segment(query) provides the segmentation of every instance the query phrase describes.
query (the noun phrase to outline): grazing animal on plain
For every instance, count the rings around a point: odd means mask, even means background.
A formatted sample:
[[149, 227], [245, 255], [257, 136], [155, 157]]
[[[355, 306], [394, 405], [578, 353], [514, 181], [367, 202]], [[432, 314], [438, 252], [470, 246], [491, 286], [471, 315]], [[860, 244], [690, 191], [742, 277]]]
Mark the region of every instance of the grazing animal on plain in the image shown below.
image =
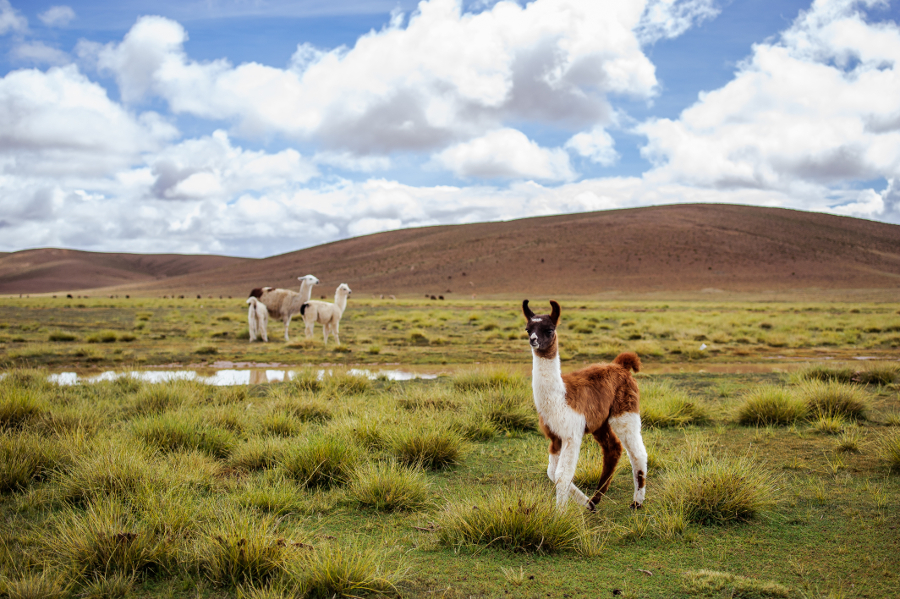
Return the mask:
[[339, 325], [342, 315], [346, 308], [347, 300], [352, 290], [343, 282], [336, 290], [334, 304], [316, 300], [308, 301], [301, 309], [305, 325], [306, 338], [311, 338], [314, 332], [314, 327], [317, 322], [323, 326], [324, 343], [326, 346], [329, 335], [333, 334], [336, 343], [340, 345], [339, 336]]
[[250, 296], [255, 298], [265, 305], [271, 317], [281, 319], [284, 324], [284, 335], [285, 341], [289, 341], [289, 327], [292, 316], [300, 312], [305, 302], [309, 301], [313, 286], [319, 283], [318, 279], [312, 275], [306, 275], [297, 279], [301, 281], [300, 292], [295, 292], [290, 290], [270, 287], [256, 288], [250, 292]]
[[[647, 453], [642, 440], [639, 410], [639, 389], [630, 369], [639, 372], [641, 365], [638, 355], [631, 352], [622, 353], [610, 364], [595, 364], [567, 374], [561, 373], [556, 330], [561, 312], [559, 304], [551, 300], [551, 315], [535, 315], [524, 299], [523, 312], [527, 322], [526, 328], [533, 355], [532, 388], [541, 431], [550, 441], [547, 474], [556, 487], [556, 504], [561, 508], [571, 496], [592, 511], [608, 489], [624, 445], [632, 466], [634, 489], [632, 508], [640, 508], [644, 502], [647, 471]], [[592, 498], [588, 499], [572, 482], [576, 469], [582, 438], [590, 433], [603, 449], [603, 467], [599, 485]]]
[[262, 303], [258, 301], [256, 297], [249, 297], [246, 303], [249, 304], [248, 315], [249, 339], [251, 343], [260, 337], [264, 342], [268, 342], [267, 332], [268, 318], [268, 311], [266, 306]]

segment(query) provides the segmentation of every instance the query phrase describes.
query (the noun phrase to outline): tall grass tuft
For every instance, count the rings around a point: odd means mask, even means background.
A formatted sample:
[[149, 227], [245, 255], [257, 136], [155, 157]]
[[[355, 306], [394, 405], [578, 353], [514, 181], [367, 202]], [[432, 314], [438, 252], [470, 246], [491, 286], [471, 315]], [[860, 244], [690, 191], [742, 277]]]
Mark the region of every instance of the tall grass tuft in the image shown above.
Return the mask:
[[313, 393], [317, 392], [322, 389], [323, 385], [317, 370], [305, 368], [291, 373], [291, 377], [285, 384], [286, 389], [295, 390], [300, 392]]
[[684, 459], [669, 466], [657, 492], [658, 500], [663, 508], [682, 513], [689, 521], [701, 524], [726, 524], [747, 521], [752, 519], [777, 502], [777, 487], [772, 475], [755, 459], [749, 456], [739, 457], [716, 455], [695, 461]]
[[568, 509], [558, 510], [545, 487], [513, 485], [505, 485], [498, 488], [492, 495], [476, 499], [469, 499], [448, 504], [439, 515], [438, 540], [446, 546], [488, 546], [516, 552], [541, 553], [577, 552], [585, 554], [594, 543], [597, 532], [590, 528], [586, 521], [583, 508], [571, 502]]
[[791, 390], [783, 387], [771, 385], [763, 385], [752, 389], [744, 397], [743, 403], [738, 410], [737, 417], [739, 424], [754, 426], [789, 425], [805, 417], [807, 413], [807, 405], [793, 394]]
[[47, 536], [45, 541], [49, 556], [63, 568], [74, 572], [79, 580], [86, 582], [98, 576], [106, 577], [116, 574], [131, 576], [155, 572], [166, 566], [170, 553], [166, 547], [166, 540], [157, 536], [135, 517], [118, 497], [108, 497], [88, 504], [84, 511], [68, 509], [57, 515], [53, 533]]
[[29, 572], [17, 578], [0, 577], [0, 596], [7, 597], [11, 599], [62, 599], [71, 595], [69, 587], [63, 580], [61, 576], [44, 570], [40, 572]]
[[129, 596], [135, 584], [135, 577], [133, 576], [120, 573], [115, 573], [107, 576], [96, 576], [84, 585], [80, 596], [86, 599], [123, 599]]
[[139, 447], [129, 444], [105, 440], [100, 442], [81, 447], [73, 454], [71, 466], [55, 476], [59, 498], [65, 501], [84, 502], [110, 495], [128, 496], [141, 486], [156, 481], [159, 477], [157, 470], [150, 463], [148, 457], [141, 452]]
[[281, 459], [281, 467], [284, 472], [303, 486], [321, 488], [326, 488], [345, 483], [361, 459], [360, 455], [355, 446], [346, 439], [335, 435], [310, 439], [303, 444], [290, 448]]
[[27, 387], [16, 387], [5, 384], [0, 390], [0, 430], [5, 429], [19, 430], [40, 417], [47, 409], [46, 401], [40, 391]]
[[30, 433], [0, 436], [0, 493], [25, 489], [34, 481], [46, 478], [54, 468], [68, 462], [69, 457], [59, 442], [53, 439], [47, 439]]
[[878, 452], [880, 457], [887, 463], [890, 470], [900, 472], [900, 434], [893, 432], [883, 436], [878, 445]]
[[683, 391], [676, 388], [666, 380], [661, 382], [646, 382], [641, 384], [641, 396], [640, 403], [641, 421], [646, 426], [662, 428], [683, 426], [694, 424], [703, 424], [709, 421], [708, 411], [693, 398]]
[[727, 597], [738, 599], [760, 599], [790, 597], [795, 596], [791, 589], [775, 582], [767, 581], [711, 570], [689, 570], [684, 573], [687, 589], [693, 594], [698, 594], [704, 596]]
[[896, 363], [876, 362], [867, 363], [861, 371], [854, 373], [852, 381], [862, 384], [887, 385], [896, 382], [900, 377], [900, 367]]
[[452, 384], [454, 388], [460, 391], [467, 392], [491, 390], [497, 390], [503, 388], [527, 387], [527, 380], [520, 375], [513, 374], [506, 370], [496, 369], [480, 369], [460, 373], [454, 376], [452, 380]]
[[372, 547], [364, 549], [329, 544], [316, 546], [314, 550], [308, 550], [293, 556], [286, 565], [287, 576], [296, 580], [305, 597], [316, 599], [330, 599], [334, 597], [359, 597], [365, 595], [400, 595], [396, 586], [405, 580], [408, 569], [401, 564], [388, 565], [390, 555], [383, 549]]
[[190, 402], [191, 396], [189, 389], [182, 381], [172, 381], [172, 382], [148, 384], [141, 387], [133, 401], [133, 408], [135, 412], [141, 415], [159, 414], [168, 410], [176, 409]]
[[269, 437], [252, 437], [242, 444], [236, 447], [228, 461], [229, 466], [244, 472], [248, 472], [273, 468], [281, 460], [289, 446], [289, 442], [282, 439]]
[[838, 416], [853, 420], [864, 420], [868, 409], [868, 395], [866, 391], [858, 387], [838, 382], [808, 381], [799, 387], [799, 395], [806, 404], [811, 414], [815, 417], [823, 415]]
[[367, 393], [372, 390], [373, 386], [372, 382], [365, 375], [357, 375], [341, 371], [336, 371], [331, 373], [323, 378], [323, 391], [327, 396], [340, 398], [346, 396], [361, 395]]
[[397, 461], [404, 465], [424, 468], [430, 470], [441, 470], [455, 466], [461, 461], [463, 452], [463, 439], [455, 432], [447, 428], [432, 425], [421, 428], [409, 428], [397, 429], [390, 438], [390, 451]]
[[214, 585], [222, 587], [235, 587], [248, 584], [264, 584], [281, 571], [290, 552], [294, 550], [286, 539], [277, 537], [277, 521], [274, 515], [268, 514], [257, 515], [223, 505], [216, 518], [210, 520], [201, 532], [195, 543], [192, 553], [200, 572]]
[[234, 433], [213, 425], [200, 415], [195, 413], [168, 412], [163, 414], [142, 419], [133, 424], [134, 433], [150, 447], [165, 452], [184, 450], [197, 450], [217, 458], [227, 457], [231, 452], [237, 443]]
[[537, 430], [537, 419], [531, 398], [527, 388], [501, 387], [478, 392], [475, 396], [475, 402], [478, 407], [477, 411], [482, 419], [493, 424], [496, 429], [503, 431], [522, 431]]
[[419, 470], [401, 465], [395, 462], [379, 462], [365, 465], [355, 470], [351, 476], [348, 493], [362, 505], [381, 511], [414, 510], [424, 505], [428, 498], [428, 483], [423, 473]]
[[799, 383], [811, 381], [830, 382], [851, 383], [854, 373], [854, 369], [844, 366], [834, 366], [818, 364], [811, 364], [800, 369], [793, 374], [792, 379]]

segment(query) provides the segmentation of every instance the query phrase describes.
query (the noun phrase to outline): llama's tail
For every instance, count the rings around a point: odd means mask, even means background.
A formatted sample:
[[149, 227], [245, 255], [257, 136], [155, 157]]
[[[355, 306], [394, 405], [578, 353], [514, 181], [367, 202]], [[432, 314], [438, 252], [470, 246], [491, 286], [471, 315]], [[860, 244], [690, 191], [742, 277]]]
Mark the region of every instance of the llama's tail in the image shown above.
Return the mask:
[[253, 296], [250, 296], [246, 301], [246, 303], [251, 305], [255, 307], [255, 306], [257, 302], [257, 298]]
[[303, 303], [300, 308], [300, 313], [302, 317], [305, 313], [306, 308], [308, 307], [308, 303]]
[[629, 368], [635, 372], [639, 372], [641, 368], [641, 361], [637, 354], [633, 352], [623, 352], [614, 359], [614, 363], [615, 363], [629, 370]]

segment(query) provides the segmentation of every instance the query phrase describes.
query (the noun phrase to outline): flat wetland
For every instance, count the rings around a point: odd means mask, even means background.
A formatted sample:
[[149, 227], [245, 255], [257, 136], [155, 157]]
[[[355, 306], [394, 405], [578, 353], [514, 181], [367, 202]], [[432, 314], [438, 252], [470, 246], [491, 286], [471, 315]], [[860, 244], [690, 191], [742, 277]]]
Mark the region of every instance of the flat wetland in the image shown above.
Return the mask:
[[[593, 515], [578, 507], [556, 512], [547, 471], [546, 441], [537, 431], [530, 386], [530, 358], [519, 301], [380, 300], [351, 297], [341, 325], [341, 345], [322, 346], [320, 326], [308, 341], [298, 317], [285, 344], [281, 322], [269, 320], [269, 343], [248, 343], [244, 299], [0, 298], [0, 597], [270, 598], [351, 596], [466, 597], [897, 597], [900, 580], [900, 305], [886, 303], [596, 301], [565, 299], [559, 333], [563, 372], [635, 350], [646, 367], [638, 377], [649, 466], [646, 505], [632, 512], [630, 464], [624, 454], [609, 493]], [[277, 365], [293, 374], [283, 382], [218, 387], [195, 381], [145, 382], [129, 376], [68, 386], [47, 381], [51, 373], [186, 368], [201, 370], [238, 365]], [[596, 487], [602, 457], [596, 443], [585, 438], [575, 482], [589, 494]], [[400, 381], [355, 375], [351, 371], [406, 370], [438, 374], [437, 379]]]

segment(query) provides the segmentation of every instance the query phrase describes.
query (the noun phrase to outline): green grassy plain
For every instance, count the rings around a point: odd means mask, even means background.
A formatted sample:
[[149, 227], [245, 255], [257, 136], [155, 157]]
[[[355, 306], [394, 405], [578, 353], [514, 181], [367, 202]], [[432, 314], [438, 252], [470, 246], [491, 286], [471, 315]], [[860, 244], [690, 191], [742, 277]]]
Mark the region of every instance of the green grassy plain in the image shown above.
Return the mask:
[[[269, 319], [269, 343], [248, 343], [245, 305], [242, 299], [42, 298], [0, 298], [0, 365], [85, 369], [120, 365], [142, 367], [175, 364], [208, 364], [220, 361], [296, 364], [417, 364], [528, 363], [529, 355], [523, 344], [523, 323], [519, 301], [351, 299], [341, 325], [341, 345], [323, 347], [320, 326], [310, 340], [304, 338], [302, 321], [296, 317], [291, 325], [291, 343], [284, 343], [282, 323]], [[574, 364], [611, 359], [622, 350], [638, 351], [646, 363], [725, 362], [751, 362], [775, 358], [846, 359], [858, 356], [889, 358], [900, 352], [900, 312], [896, 304], [872, 303], [630, 302], [569, 301], [564, 301], [560, 348], [563, 361]]]
[[[840, 361], [859, 355], [895, 361], [900, 340], [900, 314], [889, 304], [564, 302], [560, 337], [564, 371], [632, 348], [649, 368], [666, 364], [670, 373], [637, 375], [647, 394], [644, 438], [650, 455], [646, 508], [632, 513], [630, 467], [624, 455], [609, 494], [593, 515], [576, 508], [556, 514], [546, 468], [546, 442], [536, 430], [527, 369], [530, 360], [517, 302], [377, 301], [352, 298], [342, 326], [342, 347], [322, 349], [320, 336], [305, 342], [299, 321], [291, 329], [296, 341], [248, 344], [241, 300], [81, 299], [21, 298], [0, 303], [0, 592], [1, 597], [281, 598], [380, 595], [411, 597], [805, 597], [816, 598], [895, 597], [900, 586], [900, 377], [896, 362]], [[46, 382], [48, 372], [212, 363], [217, 360], [298, 365], [290, 382], [217, 388], [194, 381], [147, 383], [128, 378], [67, 386]], [[340, 366], [320, 380], [315, 365], [346, 364], [454, 365], [452, 376], [400, 382], [351, 376]], [[796, 360], [836, 359], [796, 370], [733, 374], [678, 372], [679, 367], [770, 361], [778, 356]], [[592, 491], [600, 470], [600, 451], [586, 438], [575, 482]], [[279, 339], [280, 323], [270, 323], [270, 338]]]

